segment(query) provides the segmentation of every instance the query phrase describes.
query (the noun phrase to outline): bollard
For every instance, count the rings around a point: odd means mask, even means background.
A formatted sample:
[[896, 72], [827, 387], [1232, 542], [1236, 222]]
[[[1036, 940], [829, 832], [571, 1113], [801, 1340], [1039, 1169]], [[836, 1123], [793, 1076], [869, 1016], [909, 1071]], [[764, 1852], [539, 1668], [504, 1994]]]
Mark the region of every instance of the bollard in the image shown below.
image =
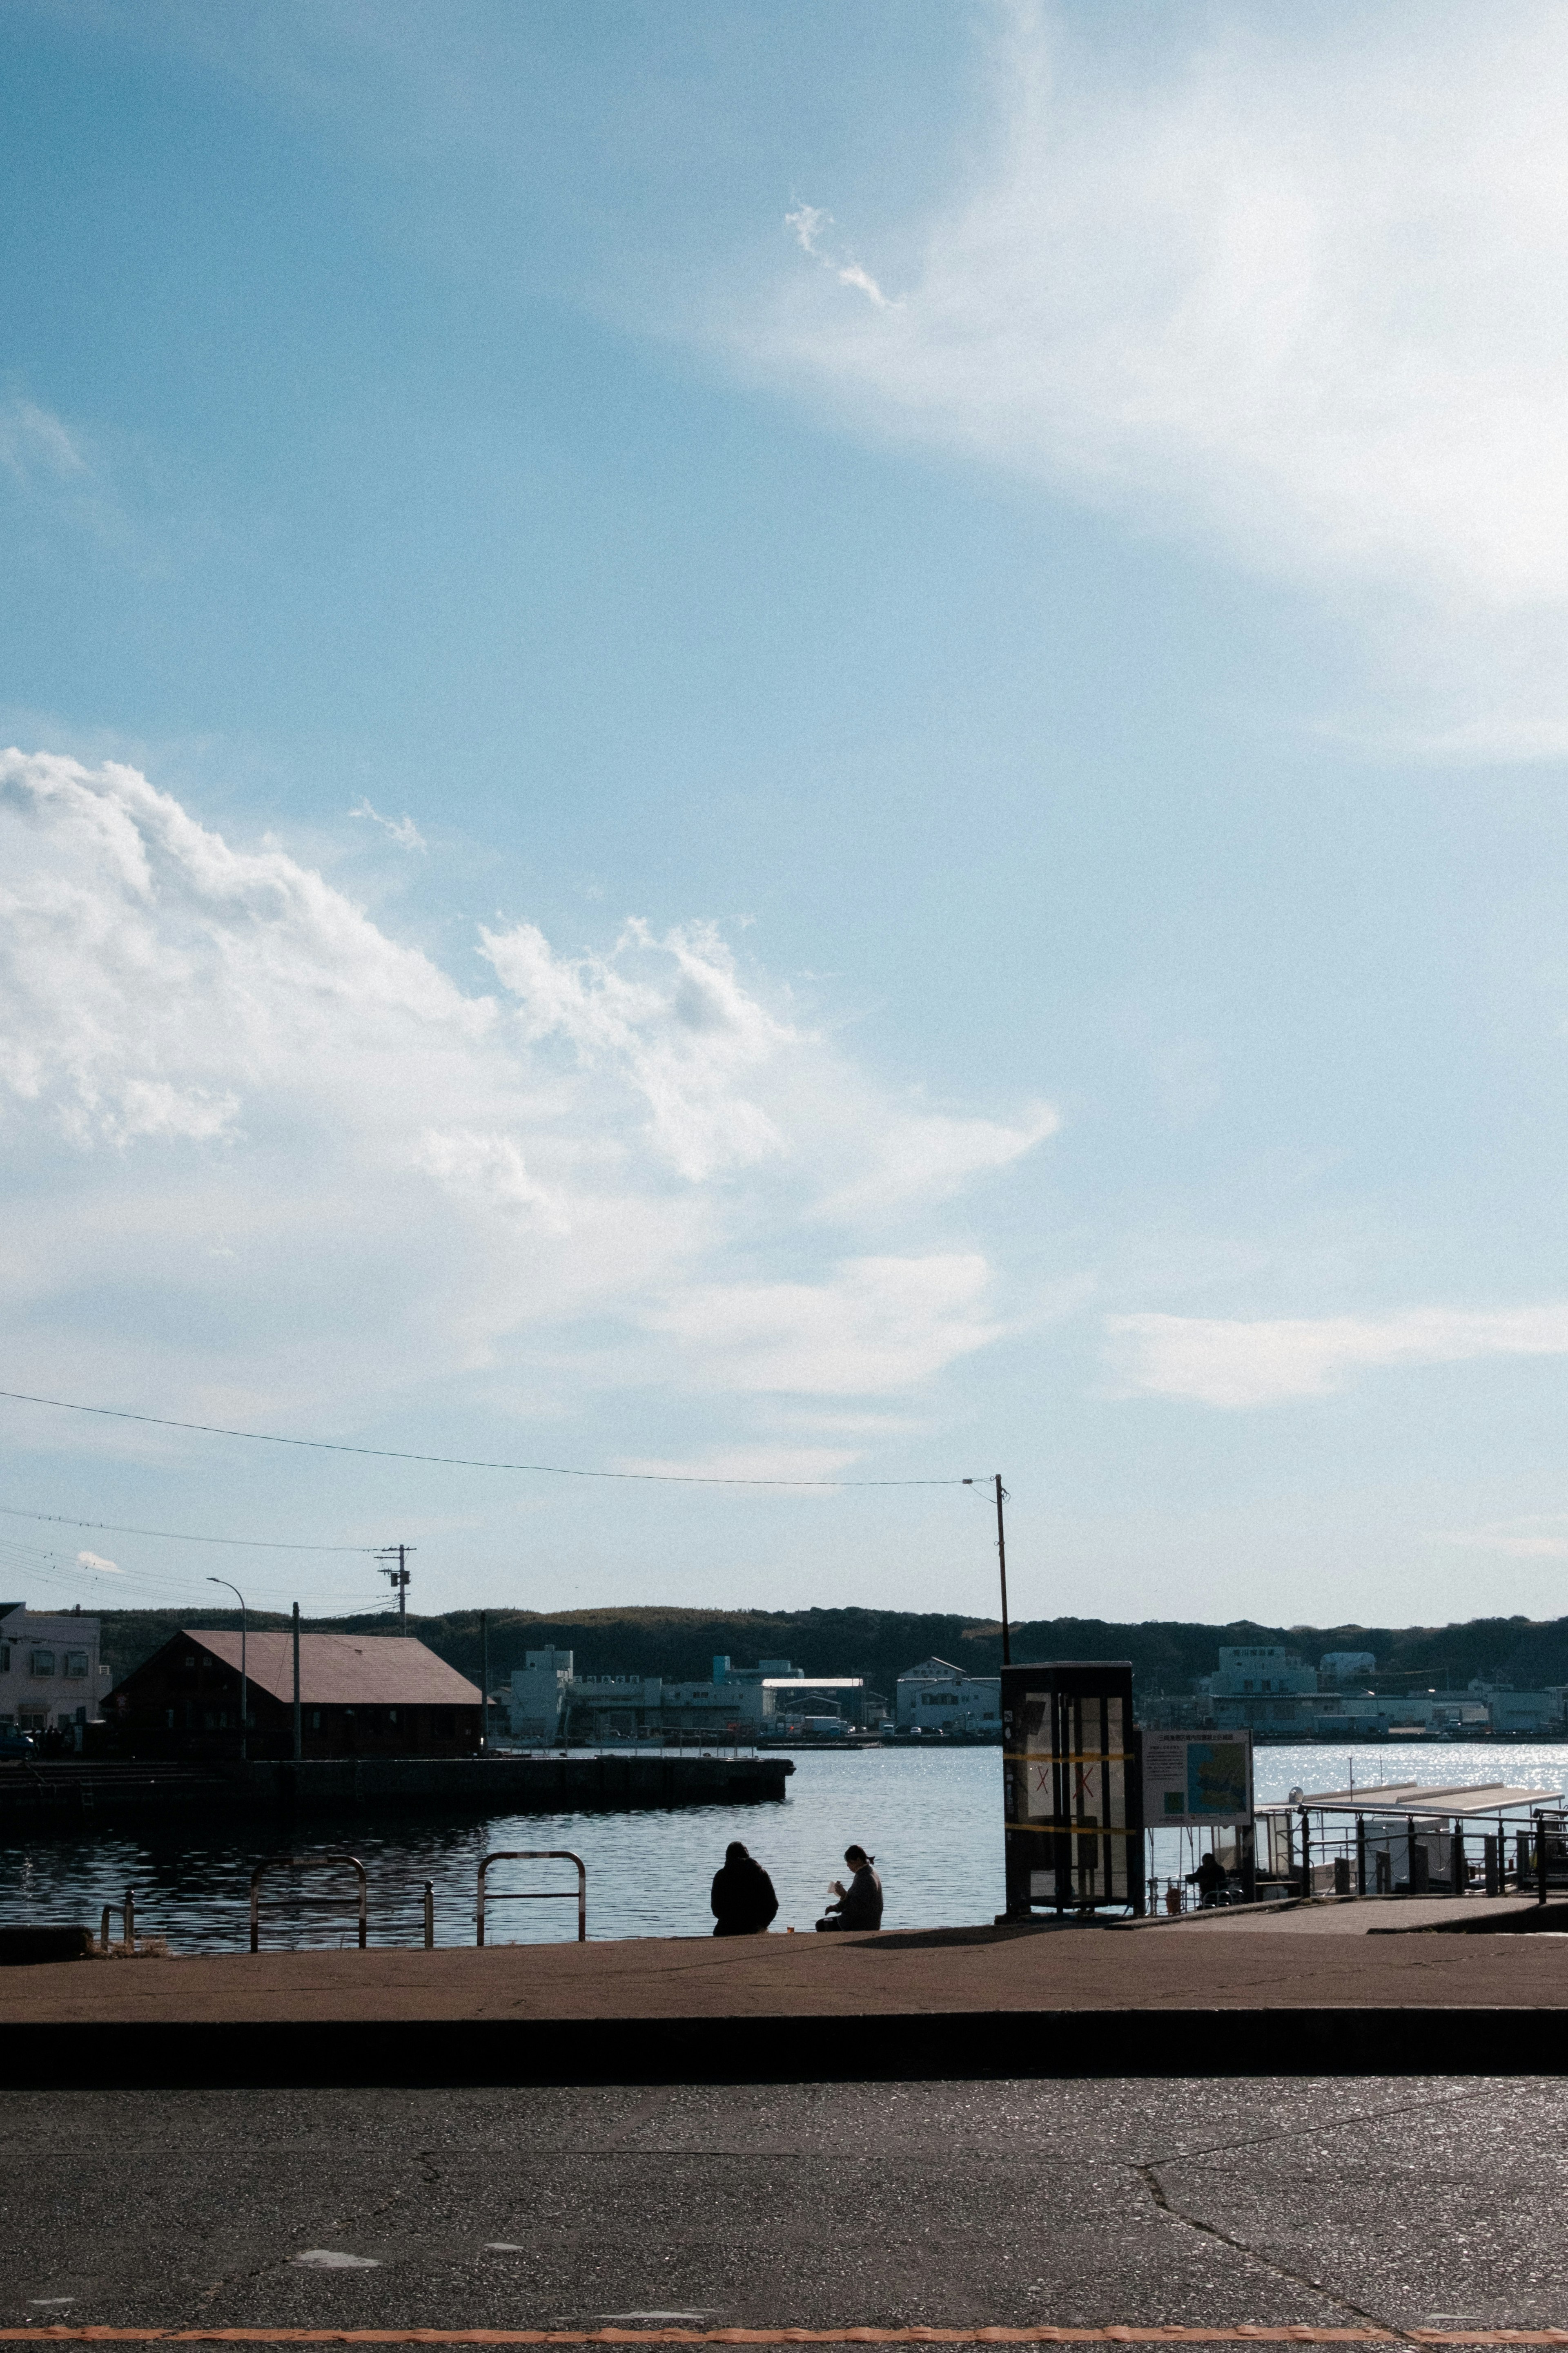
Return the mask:
[[1483, 1841], [1485, 1894], [1490, 1898], [1501, 1894], [1501, 1872], [1500, 1866], [1500, 1839], [1495, 1836], [1486, 1836]]
[[424, 1949], [433, 1949], [435, 1945], [434, 1883], [426, 1880], [424, 1883]]
[[1352, 1892], [1351, 1862], [1349, 1856], [1342, 1855], [1333, 1858], [1333, 1888], [1336, 1896], [1348, 1896]]

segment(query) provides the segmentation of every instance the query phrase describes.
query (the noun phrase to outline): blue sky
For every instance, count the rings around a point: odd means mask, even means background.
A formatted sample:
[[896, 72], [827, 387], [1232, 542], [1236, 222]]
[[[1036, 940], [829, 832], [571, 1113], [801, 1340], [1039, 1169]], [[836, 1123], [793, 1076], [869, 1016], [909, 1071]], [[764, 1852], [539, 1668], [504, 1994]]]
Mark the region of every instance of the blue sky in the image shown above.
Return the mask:
[[[817, 6], [16, 5], [4, 19], [0, 564], [0, 1113], [7, 1134], [0, 1387], [131, 1410], [414, 1451], [784, 1480], [1007, 1477], [1018, 1610], [1376, 1621], [1561, 1608], [1568, 1080], [1562, 275], [1568, 204], [1557, 163], [1568, 34], [1552, 10]], [[253, 1448], [0, 1404], [12, 1509], [0, 1558], [31, 1599], [195, 1600], [227, 1559], [261, 1599], [334, 1606], [374, 1586], [353, 1554], [210, 1552], [119, 1526], [326, 1546], [415, 1542], [420, 1603], [992, 1606], [988, 1525], [963, 1488], [734, 1489], [555, 1481]]]

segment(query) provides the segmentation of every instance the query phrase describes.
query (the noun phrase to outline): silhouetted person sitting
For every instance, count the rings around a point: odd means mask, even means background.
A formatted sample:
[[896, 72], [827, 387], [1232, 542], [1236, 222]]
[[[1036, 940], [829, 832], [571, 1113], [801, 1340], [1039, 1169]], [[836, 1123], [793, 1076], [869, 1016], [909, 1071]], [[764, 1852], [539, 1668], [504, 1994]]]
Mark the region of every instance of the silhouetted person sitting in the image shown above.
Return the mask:
[[853, 1874], [847, 1889], [840, 1881], [832, 1883], [832, 1892], [839, 1900], [828, 1906], [826, 1915], [815, 1924], [818, 1931], [880, 1929], [883, 1909], [883, 1894], [879, 1877], [873, 1867], [874, 1859], [861, 1847], [854, 1843], [846, 1850], [845, 1860]]
[[727, 1847], [725, 1863], [713, 1878], [710, 1905], [715, 1918], [715, 1936], [764, 1933], [779, 1907], [771, 1878], [741, 1841], [733, 1841]]
[[1187, 1876], [1187, 1884], [1195, 1883], [1199, 1891], [1200, 1908], [1211, 1907], [1226, 1901], [1229, 1873], [1212, 1852], [1205, 1852], [1202, 1857], [1197, 1870]]

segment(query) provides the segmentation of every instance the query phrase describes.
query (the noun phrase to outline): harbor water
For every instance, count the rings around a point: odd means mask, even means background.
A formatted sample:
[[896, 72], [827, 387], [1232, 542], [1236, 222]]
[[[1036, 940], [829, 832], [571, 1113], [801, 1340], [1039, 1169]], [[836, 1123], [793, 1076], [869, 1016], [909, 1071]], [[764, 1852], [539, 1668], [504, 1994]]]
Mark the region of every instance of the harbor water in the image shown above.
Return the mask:
[[[367, 1867], [371, 1944], [418, 1944], [426, 1881], [434, 1884], [437, 1945], [472, 1943], [478, 1861], [488, 1850], [566, 1848], [586, 1864], [591, 1938], [710, 1934], [709, 1885], [729, 1840], [742, 1839], [770, 1872], [781, 1902], [775, 1927], [812, 1931], [851, 1840], [873, 1852], [884, 1883], [889, 1928], [988, 1923], [1004, 1905], [1000, 1750], [934, 1747], [798, 1752], [785, 1802], [654, 1811], [466, 1814], [460, 1820], [423, 1811], [320, 1818], [274, 1833], [252, 1818], [233, 1828], [187, 1821], [117, 1832], [60, 1832], [0, 1845], [0, 1924], [79, 1922], [97, 1928], [101, 1908], [135, 1885], [139, 1934], [165, 1939], [173, 1952], [246, 1948], [250, 1874], [262, 1855], [281, 1851], [352, 1852]], [[1354, 1751], [1321, 1746], [1261, 1747], [1255, 1757], [1258, 1802], [1286, 1798], [1292, 1788], [1366, 1788], [1373, 1812], [1378, 1782], [1506, 1782], [1549, 1795], [1568, 1780], [1568, 1745], [1391, 1744]], [[263, 1883], [263, 1944], [331, 1947], [355, 1939], [353, 1873], [276, 1872]], [[573, 1904], [496, 1901], [507, 1887], [576, 1887], [570, 1864], [496, 1865], [489, 1873], [489, 1943], [549, 1941], [575, 1934]], [[1152, 1868], [1161, 1883], [1194, 1867], [1197, 1843], [1164, 1831], [1156, 1835]]]

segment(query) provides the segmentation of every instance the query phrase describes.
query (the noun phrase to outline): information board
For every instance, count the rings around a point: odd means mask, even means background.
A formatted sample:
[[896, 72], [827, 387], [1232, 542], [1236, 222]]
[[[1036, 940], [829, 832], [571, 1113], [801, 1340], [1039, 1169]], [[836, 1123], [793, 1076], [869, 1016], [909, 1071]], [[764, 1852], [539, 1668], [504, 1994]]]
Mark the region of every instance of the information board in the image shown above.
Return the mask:
[[1148, 1828], [1232, 1828], [1251, 1821], [1253, 1811], [1251, 1737], [1249, 1732], [1200, 1733], [1146, 1731], [1143, 1737], [1144, 1818]]

